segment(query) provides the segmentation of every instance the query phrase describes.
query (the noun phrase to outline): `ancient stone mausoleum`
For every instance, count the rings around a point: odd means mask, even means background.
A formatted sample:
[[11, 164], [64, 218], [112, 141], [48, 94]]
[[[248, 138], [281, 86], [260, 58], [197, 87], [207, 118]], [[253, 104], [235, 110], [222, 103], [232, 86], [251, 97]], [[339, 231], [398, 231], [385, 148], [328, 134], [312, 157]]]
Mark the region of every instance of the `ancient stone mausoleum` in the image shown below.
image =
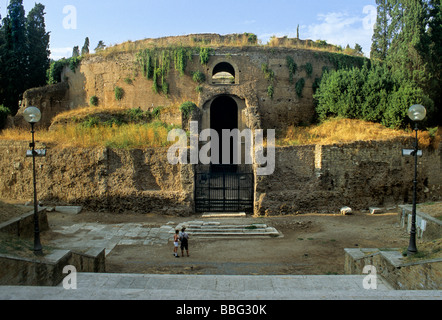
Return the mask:
[[[98, 106], [132, 108], [138, 108], [151, 111], [161, 106], [161, 120], [187, 128], [190, 120], [199, 122], [199, 130], [211, 128], [218, 132], [222, 129], [274, 129], [278, 132], [290, 126], [310, 124], [315, 118], [313, 95], [323, 72], [344, 66], [362, 65], [366, 59], [310, 49], [307, 42], [298, 41], [304, 48], [244, 45], [244, 35], [192, 35], [127, 43], [84, 58], [76, 68], [65, 67], [59, 84], [28, 90], [24, 95], [22, 107], [11, 125], [24, 126], [21, 114], [25, 108], [32, 105], [41, 109], [43, 116], [40, 126], [49, 127], [55, 115], [63, 111], [89, 106], [92, 96], [98, 102]], [[409, 161], [401, 157], [399, 150], [409, 142], [395, 142], [383, 143], [358, 143], [350, 145], [288, 147], [276, 149], [276, 170], [272, 176], [256, 176], [257, 164], [232, 166], [173, 165], [167, 164], [166, 150], [101, 150], [82, 152], [88, 159], [80, 160], [76, 151], [71, 150], [77, 169], [66, 167], [59, 160], [60, 156], [69, 158], [69, 151], [49, 153], [42, 168], [49, 171], [40, 189], [48, 201], [82, 203], [97, 209], [148, 211], [152, 209], [181, 214], [204, 211], [222, 211], [226, 212], [247, 211], [260, 215], [283, 214], [315, 210], [324, 211], [346, 205], [362, 208], [370, 206], [409, 201], [410, 186], [407, 179], [411, 177]], [[440, 149], [429, 154], [421, 177], [427, 191], [425, 198], [440, 199], [442, 183]], [[3, 194], [26, 194], [18, 189], [17, 180], [21, 173], [8, 171], [3, 179]], [[177, 106], [186, 101], [193, 101], [199, 108], [185, 118]], [[11, 162], [22, 163], [18, 155], [11, 151]], [[63, 174], [54, 174], [63, 165]], [[19, 172], [24, 165], [17, 164], [16, 168]], [[89, 192], [79, 189], [87, 187]], [[233, 45], [237, 41], [243, 45]]]

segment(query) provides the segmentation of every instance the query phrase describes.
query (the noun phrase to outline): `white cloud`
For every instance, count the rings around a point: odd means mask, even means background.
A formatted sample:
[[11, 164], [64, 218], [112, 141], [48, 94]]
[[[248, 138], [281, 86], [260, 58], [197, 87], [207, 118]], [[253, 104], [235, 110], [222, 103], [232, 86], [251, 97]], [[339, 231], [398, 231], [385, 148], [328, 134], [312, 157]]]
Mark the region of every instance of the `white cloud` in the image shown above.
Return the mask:
[[251, 25], [256, 23], [256, 20], [247, 20], [242, 23], [245, 25]]
[[364, 15], [352, 16], [344, 12], [334, 12], [318, 15], [318, 19], [322, 22], [318, 24], [313, 24], [306, 27], [306, 32], [307, 38], [314, 40], [324, 40], [330, 43], [343, 46], [344, 48], [348, 43], [352, 48], [357, 43], [361, 45], [365, 54], [368, 56], [370, 51], [372, 41], [371, 40], [373, 33], [373, 28], [376, 21], [377, 12], [376, 7], [369, 5], [363, 8], [362, 13]]
[[51, 53], [50, 58], [54, 60], [58, 60], [62, 58], [67, 58], [72, 56], [72, 54], [73, 48], [67, 47], [63, 47], [65, 48], [50, 48]]
[[[362, 46], [366, 56], [369, 56], [372, 41], [373, 29], [377, 15], [377, 10], [375, 6], [371, 5], [366, 5], [361, 11], [361, 15], [351, 15], [346, 12], [332, 12], [324, 14], [318, 14], [317, 18], [321, 22], [308, 25], [300, 25], [300, 39], [324, 40], [331, 44], [340, 45], [345, 48], [348, 43], [352, 48], [357, 43]], [[267, 43], [272, 36], [280, 37], [287, 36], [290, 38], [295, 38], [297, 34], [296, 30], [288, 30], [285, 32], [268, 33], [258, 36], [262, 43]]]

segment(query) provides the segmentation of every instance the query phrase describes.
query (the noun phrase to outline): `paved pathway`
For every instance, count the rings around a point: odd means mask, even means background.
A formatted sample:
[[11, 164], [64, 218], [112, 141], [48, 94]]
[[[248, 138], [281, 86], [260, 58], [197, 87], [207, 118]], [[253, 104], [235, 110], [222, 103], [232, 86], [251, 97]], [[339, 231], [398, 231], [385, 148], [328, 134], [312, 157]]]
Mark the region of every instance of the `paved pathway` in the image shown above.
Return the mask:
[[187, 231], [190, 235], [202, 238], [210, 236], [210, 238], [217, 237], [239, 238], [250, 237], [263, 237], [282, 236], [275, 228], [260, 224], [247, 225], [241, 224], [231, 225], [218, 222], [190, 221], [177, 224], [172, 221], [161, 227], [153, 227], [147, 223], [128, 223], [112, 224], [108, 225], [96, 223], [79, 223], [69, 226], [53, 226], [52, 231], [66, 236], [60, 239], [52, 240], [51, 244], [55, 247], [63, 249], [106, 248], [106, 256], [110, 253], [115, 246], [120, 245], [163, 245], [168, 243], [173, 237], [175, 228], [181, 229], [183, 226], [187, 226]]
[[160, 245], [167, 244], [170, 238], [173, 237], [173, 231], [176, 226], [173, 222], [159, 228], [152, 227], [148, 224], [142, 223], [126, 223], [106, 225], [97, 223], [80, 223], [69, 226], [57, 226], [53, 227], [52, 231], [68, 236], [60, 239], [52, 240], [50, 244], [62, 249], [91, 248], [106, 248], [106, 256], [110, 253], [115, 246], [120, 245]]
[[[138, 300], [199, 300], [203, 301], [212, 300], [257, 300], [392, 300], [442, 300], [442, 291], [399, 291], [393, 290], [385, 283], [379, 279], [377, 283], [377, 290], [367, 290], [363, 288], [364, 276], [212, 276], [190, 275], [146, 275], [124, 274], [85, 274], [78, 274], [77, 281], [77, 290], [64, 290], [62, 283], [57, 287], [0, 287], [0, 300], [7, 300]], [[187, 297], [176, 293], [179, 292], [187, 292]]]

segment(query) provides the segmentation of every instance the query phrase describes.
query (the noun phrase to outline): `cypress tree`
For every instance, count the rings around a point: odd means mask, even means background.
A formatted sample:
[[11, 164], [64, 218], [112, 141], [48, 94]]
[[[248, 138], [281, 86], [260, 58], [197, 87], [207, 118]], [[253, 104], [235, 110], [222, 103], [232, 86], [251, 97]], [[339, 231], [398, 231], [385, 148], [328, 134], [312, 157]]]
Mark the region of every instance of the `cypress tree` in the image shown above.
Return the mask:
[[26, 87], [26, 78], [28, 71], [26, 37], [26, 25], [25, 12], [23, 6], [22, 0], [11, 0], [8, 9], [8, 15], [3, 21], [3, 28], [5, 40], [3, 60], [4, 70], [3, 69], [4, 78], [2, 83], [4, 90], [2, 98], [2, 104], [10, 110], [14, 116], [18, 109], [18, 103]]
[[90, 42], [88, 37], [86, 37], [85, 40], [85, 42], [83, 46], [81, 51], [81, 55], [89, 54], [89, 48]]
[[22, 0], [11, 0], [8, 8], [8, 14], [2, 21], [0, 29], [0, 105], [3, 105], [9, 109], [14, 116], [18, 109], [18, 103], [22, 98], [23, 93], [29, 88], [44, 85], [45, 83], [46, 71], [49, 66], [49, 33], [45, 32], [44, 11], [44, 6], [37, 3], [26, 18]]
[[29, 55], [29, 71], [27, 85], [28, 88], [36, 87], [44, 85], [46, 82], [46, 72], [49, 67], [50, 63], [49, 57], [50, 53], [49, 48], [49, 34], [45, 28], [44, 9], [46, 8], [41, 4], [36, 4], [34, 8], [29, 13], [27, 17], [27, 35]]
[[382, 61], [386, 60], [388, 50], [391, 42], [389, 28], [389, 0], [376, 0], [377, 8], [377, 20], [374, 29], [374, 33], [372, 38], [371, 59], [378, 59]]
[[[430, 97], [434, 100], [435, 106], [437, 112], [434, 117], [436, 119], [442, 119], [442, 80], [441, 82], [442, 74], [442, 0], [430, 0], [429, 5], [429, 24], [428, 31], [430, 42], [430, 66], [433, 71], [433, 76], [430, 82]], [[442, 125], [442, 120], [439, 120], [439, 123], [434, 123], [437, 124]]]

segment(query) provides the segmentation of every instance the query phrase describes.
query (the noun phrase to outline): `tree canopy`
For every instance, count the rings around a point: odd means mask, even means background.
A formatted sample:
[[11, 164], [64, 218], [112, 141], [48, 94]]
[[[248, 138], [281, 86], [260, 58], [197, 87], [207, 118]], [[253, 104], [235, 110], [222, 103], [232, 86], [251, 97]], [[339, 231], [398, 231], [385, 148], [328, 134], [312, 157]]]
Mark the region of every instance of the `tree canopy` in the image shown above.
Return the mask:
[[408, 124], [407, 109], [414, 104], [423, 104], [428, 110], [426, 124], [430, 126], [442, 125], [441, 83], [442, 61], [442, 12], [441, 0], [376, 0], [377, 6], [377, 21], [375, 25], [371, 50], [371, 63], [361, 68], [346, 69], [329, 72], [324, 75], [319, 88], [315, 96], [317, 103], [317, 112], [320, 119], [329, 116], [334, 115], [380, 122], [389, 127], [404, 127]]
[[45, 31], [44, 5], [40, 4], [36, 4], [26, 17], [23, 5], [23, 0], [11, 0], [8, 7], [7, 16], [1, 21], [0, 28], [0, 104], [9, 110], [14, 116], [18, 109], [18, 103], [22, 98], [23, 92], [30, 88], [45, 85], [46, 81], [46, 72], [50, 62], [49, 57], [50, 53], [49, 48], [49, 33]]

